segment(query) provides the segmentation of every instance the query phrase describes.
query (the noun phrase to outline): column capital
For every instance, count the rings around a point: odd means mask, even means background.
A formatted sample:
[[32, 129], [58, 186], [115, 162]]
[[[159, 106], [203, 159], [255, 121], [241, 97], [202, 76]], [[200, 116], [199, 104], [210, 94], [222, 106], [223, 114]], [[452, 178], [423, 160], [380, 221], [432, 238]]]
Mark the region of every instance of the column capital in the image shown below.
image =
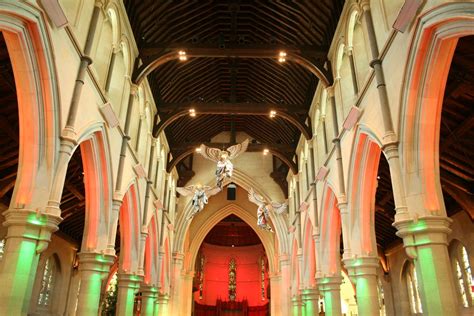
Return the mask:
[[8, 227], [8, 230], [6, 238], [24, 238], [38, 241], [38, 244], [36, 248], [36, 253], [41, 253], [46, 249], [50, 241], [52, 233], [58, 230], [58, 226], [62, 219], [60, 216], [44, 213], [39, 210], [25, 209], [12, 209], [10, 208], [3, 213], [5, 220], [3, 224], [4, 226]]
[[293, 307], [294, 306], [300, 306], [302, 307], [304, 305], [302, 299], [301, 294], [296, 294], [298, 295], [294, 295], [291, 300], [292, 300]]
[[363, 11], [369, 11], [370, 9], [370, 1], [368, 0], [362, 0], [359, 4]]
[[[327, 94], [327, 96], [331, 98], [332, 97], [334, 97], [334, 85], [333, 85], [331, 86], [330, 86], [326, 88]], [[337, 78], [333, 79], [336, 80], [337, 80]]]
[[79, 262], [79, 271], [91, 271], [104, 273], [108, 273], [109, 267], [113, 264], [115, 260], [115, 256], [97, 252], [78, 252]]
[[363, 256], [359, 257], [354, 255], [353, 257], [349, 258], [343, 260], [345, 266], [348, 270], [350, 277], [356, 277], [366, 275], [377, 275], [377, 269], [379, 266], [379, 258], [375, 256]]
[[169, 298], [168, 294], [166, 294], [158, 293], [158, 296], [156, 302], [159, 304], [167, 304], [169, 299]]
[[142, 283], [140, 289], [140, 291], [144, 297], [157, 297], [158, 293], [158, 291], [157, 287], [150, 285]]
[[316, 299], [316, 301], [319, 297], [319, 290], [316, 286], [315, 288], [307, 288], [302, 290], [301, 293], [301, 297], [303, 302]]
[[118, 287], [135, 289], [139, 289], [141, 281], [142, 282], [143, 281], [143, 277], [139, 275], [135, 274], [128, 273], [122, 272], [118, 272], [117, 275], [118, 283]]
[[403, 239], [404, 247], [409, 257], [413, 259], [417, 258], [417, 248], [419, 247], [437, 244], [448, 245], [448, 236], [451, 232], [450, 225], [452, 221], [449, 217], [443, 216], [423, 216], [410, 219], [396, 221], [393, 224], [397, 229], [396, 235]]
[[342, 276], [338, 275], [335, 275], [331, 276], [325, 276], [317, 277], [317, 281], [319, 288], [320, 291], [324, 293], [326, 291], [339, 291], [343, 279]]

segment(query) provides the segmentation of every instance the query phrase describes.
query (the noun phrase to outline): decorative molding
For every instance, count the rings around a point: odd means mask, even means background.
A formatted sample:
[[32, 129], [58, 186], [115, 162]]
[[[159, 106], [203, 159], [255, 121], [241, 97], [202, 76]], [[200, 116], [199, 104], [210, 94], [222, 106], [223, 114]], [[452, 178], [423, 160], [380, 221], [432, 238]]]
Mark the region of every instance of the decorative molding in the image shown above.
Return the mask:
[[101, 114], [107, 123], [107, 125], [111, 128], [113, 128], [119, 125], [119, 120], [115, 112], [112, 107], [112, 105], [108, 102], [103, 105], [99, 107]]
[[349, 130], [353, 128], [358, 121], [362, 111], [361, 110], [361, 109], [355, 106], [352, 106], [343, 124], [343, 128], [346, 130]]
[[146, 174], [147, 175], [145, 170], [141, 164], [138, 164], [133, 167], [133, 168], [136, 174], [139, 178], [146, 178]]

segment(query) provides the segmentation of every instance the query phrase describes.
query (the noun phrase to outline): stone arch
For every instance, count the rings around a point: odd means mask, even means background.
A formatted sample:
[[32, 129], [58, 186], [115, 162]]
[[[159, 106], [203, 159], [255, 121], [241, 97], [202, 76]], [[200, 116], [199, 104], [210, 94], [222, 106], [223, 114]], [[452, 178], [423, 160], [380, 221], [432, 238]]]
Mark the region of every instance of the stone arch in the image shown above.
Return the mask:
[[169, 238], [167, 237], [164, 242], [163, 246], [164, 250], [164, 254], [162, 258], [163, 262], [161, 266], [160, 277], [160, 282], [159, 284], [161, 285], [160, 292], [163, 294], [169, 294], [170, 292], [171, 278], [171, 262], [170, 245]]
[[[190, 226], [190, 223], [185, 219], [191, 212], [192, 205], [190, 201], [178, 216], [177, 220], [174, 246], [173, 251], [177, 252], [181, 252], [184, 247], [185, 237]], [[276, 215], [272, 212], [270, 212], [270, 219], [274, 226], [279, 248], [279, 254], [289, 254], [289, 248], [287, 235], [288, 229], [285, 219], [281, 215]], [[238, 185], [248, 192], [252, 188], [259, 194], [264, 197], [267, 201], [271, 200], [264, 190], [261, 189], [260, 185], [242, 171], [235, 169], [233, 175], [232, 180], [226, 180], [223, 185], [225, 186], [232, 182]]]
[[315, 282], [316, 266], [315, 249], [315, 245], [313, 237], [313, 226], [310, 219], [308, 215], [304, 221], [303, 238], [303, 263], [304, 271], [302, 271], [303, 275], [303, 280], [306, 282], [305, 287], [313, 288], [316, 286]]
[[0, 30], [4, 36], [12, 65], [17, 93], [19, 125], [19, 151], [17, 176], [13, 194], [10, 205], [15, 208], [28, 208], [32, 209], [43, 208], [47, 202], [43, 199], [48, 196], [50, 187], [44, 183], [51, 183], [52, 169], [56, 161], [59, 139], [59, 118], [60, 108], [55, 66], [48, 34], [48, 29], [42, 17], [42, 13], [27, 4], [19, 2], [2, 2], [0, 6]]
[[[257, 228], [256, 223], [256, 219], [240, 206], [232, 203], [222, 208], [217, 212], [209, 216], [205, 223], [198, 230], [189, 244], [189, 248], [186, 253], [185, 262], [184, 267], [185, 271], [193, 271], [196, 258], [199, 248], [208, 232], [218, 223], [226, 217], [232, 214], [237, 216], [240, 218], [253, 229], [262, 242], [263, 245], [268, 258], [275, 258], [274, 242], [270, 235]], [[269, 268], [271, 273], [278, 271], [276, 264], [274, 261], [269, 260]]]
[[340, 246], [341, 224], [341, 219], [340, 212], [337, 206], [337, 199], [335, 194], [329, 183], [326, 181], [323, 191], [323, 195], [320, 216], [320, 248], [318, 252], [318, 255], [320, 259], [321, 265], [320, 269], [323, 275], [330, 276], [340, 276]]
[[407, 197], [407, 203], [410, 209], [414, 209], [422, 214], [427, 213], [431, 215], [446, 215], [440, 180], [439, 165], [439, 140], [442, 104], [447, 77], [457, 42], [460, 37], [474, 34], [474, 3], [453, 3], [442, 5], [420, 17], [417, 22], [410, 49], [405, 75], [399, 121], [399, 133], [401, 140], [401, 162], [405, 177], [406, 191], [415, 193]]
[[141, 226], [139, 202], [138, 197], [137, 186], [134, 182], [128, 189], [126, 194], [124, 195], [122, 205], [121, 205], [119, 218], [120, 224], [120, 245], [121, 243], [120, 252], [119, 270], [128, 273], [138, 272], [138, 259], [140, 255], [140, 230]]
[[[85, 195], [86, 199], [84, 236], [81, 247], [82, 251], [93, 251], [107, 248], [107, 237], [110, 227], [113, 187], [111, 161], [108, 143], [104, 126], [101, 124], [86, 131], [78, 140], [83, 162]], [[55, 192], [60, 201], [66, 173], [60, 178], [54, 179], [61, 182], [61, 189]], [[66, 165], [63, 169], [67, 169]]]
[[291, 292], [290, 290], [291, 296], [295, 296], [299, 294], [299, 292], [301, 285], [300, 283], [302, 270], [300, 272], [299, 257], [301, 255], [298, 250], [299, 250], [297, 238], [293, 238], [292, 240], [292, 244], [290, 260], [291, 273], [290, 278], [291, 282], [290, 284]]
[[110, 2], [106, 10], [107, 10], [107, 15], [110, 20], [110, 22], [112, 26], [112, 42], [114, 46], [115, 46], [119, 45], [121, 30], [121, 26], [119, 20], [119, 15], [117, 12], [119, 11], [115, 3], [111, 2]]
[[159, 242], [158, 226], [156, 214], [155, 213], [152, 217], [148, 226], [148, 234], [145, 245], [144, 271], [144, 280], [145, 284], [150, 285], [156, 286], [158, 283], [158, 260], [159, 256], [158, 252], [159, 246], [158, 244]]
[[377, 247], [375, 235], [375, 200], [377, 185], [377, 176], [381, 151], [380, 142], [363, 129], [359, 128], [356, 132], [351, 155], [351, 159], [349, 167], [347, 188], [348, 188], [347, 196], [350, 221], [350, 230], [349, 235], [351, 254], [377, 256]]

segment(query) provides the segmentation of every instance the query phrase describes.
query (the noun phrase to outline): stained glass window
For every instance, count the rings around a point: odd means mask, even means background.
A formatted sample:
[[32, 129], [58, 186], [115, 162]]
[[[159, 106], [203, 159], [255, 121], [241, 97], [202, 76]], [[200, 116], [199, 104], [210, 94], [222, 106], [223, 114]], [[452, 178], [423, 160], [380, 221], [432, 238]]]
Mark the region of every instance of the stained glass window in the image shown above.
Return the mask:
[[0, 242], [0, 260], [2, 260], [4, 254], [5, 240], [6, 239], [1, 239]]
[[457, 281], [457, 286], [460, 298], [464, 308], [472, 307], [474, 305], [473, 298], [473, 294], [472, 290], [473, 282], [472, 272], [467, 251], [463, 245], [459, 244], [456, 249], [454, 261], [455, 277]]
[[45, 262], [42, 280], [41, 281], [41, 289], [39, 295], [38, 301], [38, 305], [42, 307], [46, 307], [50, 306], [52, 296], [52, 292], [54, 284], [55, 279], [56, 265], [54, 258], [50, 257]]
[[415, 314], [420, 314], [423, 312], [422, 307], [419, 291], [419, 287], [417, 278], [417, 274], [414, 266], [411, 262], [406, 264], [405, 273], [410, 302], [411, 312]]

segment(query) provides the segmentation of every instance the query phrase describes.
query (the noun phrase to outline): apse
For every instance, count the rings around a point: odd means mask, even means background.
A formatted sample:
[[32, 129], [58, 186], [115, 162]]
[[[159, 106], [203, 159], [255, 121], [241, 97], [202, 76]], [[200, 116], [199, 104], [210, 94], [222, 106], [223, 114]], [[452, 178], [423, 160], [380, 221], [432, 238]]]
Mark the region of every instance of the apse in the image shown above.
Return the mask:
[[268, 270], [268, 260], [262, 242], [252, 228], [237, 216], [232, 214], [223, 219], [210, 230], [200, 247], [195, 265], [195, 276], [193, 282], [193, 298], [195, 315], [225, 315], [226, 311], [230, 313], [237, 313], [241, 315], [267, 315], [270, 297]]

